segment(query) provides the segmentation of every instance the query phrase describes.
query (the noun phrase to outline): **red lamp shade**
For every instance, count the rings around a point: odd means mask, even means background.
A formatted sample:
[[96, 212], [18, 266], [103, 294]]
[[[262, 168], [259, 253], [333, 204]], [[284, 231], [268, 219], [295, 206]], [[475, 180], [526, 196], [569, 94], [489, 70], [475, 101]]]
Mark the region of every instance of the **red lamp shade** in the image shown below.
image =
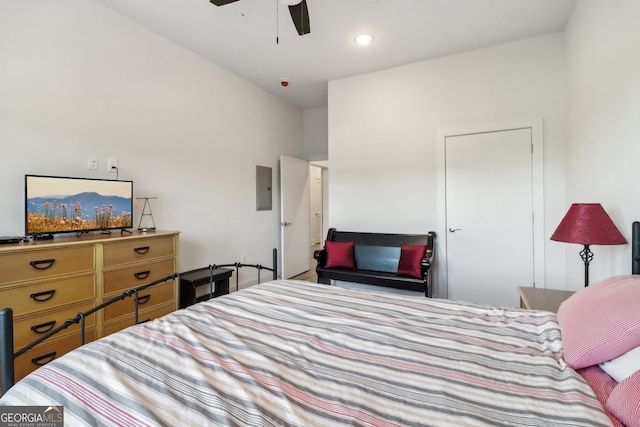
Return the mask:
[[615, 245], [628, 243], [622, 235], [603, 208], [599, 203], [581, 203], [572, 205], [551, 237], [551, 240], [562, 242], [582, 244], [585, 245]]

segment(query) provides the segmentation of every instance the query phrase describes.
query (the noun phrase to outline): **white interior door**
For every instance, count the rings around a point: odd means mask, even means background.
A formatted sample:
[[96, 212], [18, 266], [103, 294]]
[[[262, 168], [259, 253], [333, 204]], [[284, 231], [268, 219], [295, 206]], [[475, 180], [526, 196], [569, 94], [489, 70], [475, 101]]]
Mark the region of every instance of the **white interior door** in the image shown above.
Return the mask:
[[517, 286], [532, 286], [534, 278], [532, 177], [532, 132], [530, 128], [445, 137], [447, 273], [449, 299], [461, 300], [503, 306], [518, 306]]
[[306, 271], [310, 269], [310, 255], [309, 224], [310, 206], [309, 163], [303, 160], [280, 155], [280, 171], [281, 207], [280, 211], [281, 245], [281, 262], [282, 278], [287, 279]]

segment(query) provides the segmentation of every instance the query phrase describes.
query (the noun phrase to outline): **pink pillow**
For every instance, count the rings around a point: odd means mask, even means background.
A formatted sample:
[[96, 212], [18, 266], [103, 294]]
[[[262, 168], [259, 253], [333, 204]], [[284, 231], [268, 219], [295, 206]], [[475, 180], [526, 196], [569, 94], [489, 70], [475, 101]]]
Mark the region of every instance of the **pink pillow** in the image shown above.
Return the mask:
[[581, 290], [562, 303], [557, 313], [558, 321], [561, 329], [565, 360], [574, 370], [608, 361], [617, 357], [640, 345], [640, 279], [640, 275], [611, 277]]
[[354, 242], [336, 242], [327, 240], [325, 241], [326, 257], [326, 261], [325, 268], [334, 268], [355, 269], [354, 248]]
[[613, 390], [607, 401], [606, 406], [611, 413], [628, 427], [640, 427], [640, 369], [631, 376], [619, 383]]
[[410, 246], [402, 244], [401, 247], [401, 252], [398, 266], [397, 275], [422, 279], [421, 262], [425, 255], [426, 251], [426, 246]]

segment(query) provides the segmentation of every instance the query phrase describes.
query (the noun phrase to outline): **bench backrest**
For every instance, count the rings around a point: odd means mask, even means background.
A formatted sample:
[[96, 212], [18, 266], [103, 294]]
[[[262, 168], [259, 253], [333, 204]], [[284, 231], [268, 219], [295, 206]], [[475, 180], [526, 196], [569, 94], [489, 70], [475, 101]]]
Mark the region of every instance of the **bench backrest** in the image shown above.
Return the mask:
[[427, 258], [431, 258], [433, 251], [433, 240], [435, 233], [430, 233], [422, 235], [416, 234], [395, 234], [379, 233], [349, 232], [339, 231], [333, 228], [328, 231], [327, 240], [341, 242], [354, 242], [354, 255], [357, 268], [363, 270], [368, 270], [393, 273], [397, 272], [400, 255], [401, 244], [414, 246], [423, 245], [427, 246]]

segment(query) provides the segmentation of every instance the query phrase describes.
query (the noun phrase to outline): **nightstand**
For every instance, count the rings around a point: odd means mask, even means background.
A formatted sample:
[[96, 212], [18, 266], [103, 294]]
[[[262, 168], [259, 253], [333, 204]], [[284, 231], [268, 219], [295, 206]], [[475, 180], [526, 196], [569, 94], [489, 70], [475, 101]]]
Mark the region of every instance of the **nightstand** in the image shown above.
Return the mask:
[[561, 303], [576, 292], [542, 288], [526, 287], [517, 287], [520, 297], [520, 307], [532, 310], [544, 310], [556, 313]]

